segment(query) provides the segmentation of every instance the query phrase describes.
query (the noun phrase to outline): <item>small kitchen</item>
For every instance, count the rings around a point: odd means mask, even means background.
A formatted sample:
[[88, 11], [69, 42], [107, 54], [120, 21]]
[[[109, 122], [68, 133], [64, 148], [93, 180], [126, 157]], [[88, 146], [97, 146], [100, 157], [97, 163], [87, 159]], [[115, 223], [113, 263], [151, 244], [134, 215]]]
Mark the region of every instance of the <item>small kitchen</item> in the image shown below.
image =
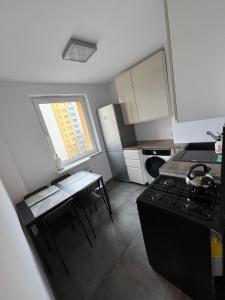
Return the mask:
[[[213, 49], [204, 47], [201, 43], [195, 44], [201, 26], [196, 19], [192, 20], [197, 32], [191, 34], [175, 13], [175, 6], [169, 2], [167, 8], [167, 25], [168, 43], [166, 48], [160, 49], [144, 60], [122, 72], [115, 80], [111, 88], [116, 104], [109, 105], [98, 110], [99, 118], [109, 161], [114, 178], [124, 181], [148, 186], [144, 192], [137, 198], [137, 206], [146, 250], [150, 266], [194, 299], [224, 299], [224, 292], [220, 296], [221, 288], [224, 284], [224, 189], [225, 165], [222, 158], [223, 138], [225, 132], [222, 102], [223, 95], [218, 93], [218, 81], [212, 79], [212, 71], [221, 69], [214, 59], [210, 61]], [[220, 98], [211, 101], [212, 92]], [[187, 18], [187, 12], [182, 8], [183, 17]], [[205, 54], [199, 60], [199, 56], [201, 52]], [[192, 57], [194, 52], [197, 57]]]
[[[65, 4], [48, 0], [43, 4], [25, 1], [19, 5], [10, 0], [8, 5], [2, 5], [0, 23], [3, 40], [0, 58], [0, 172], [0, 231], [2, 250], [0, 254], [0, 299], [67, 300], [225, 300], [225, 100], [225, 63], [224, 18], [225, 4], [223, 0], [154, 0], [94, 2], [79, 0]], [[9, 37], [14, 30], [18, 46], [15, 54], [13, 41]], [[12, 26], [12, 17], [18, 26]], [[40, 14], [44, 18], [40, 27]]]
[[[200, 139], [190, 138], [190, 142], [185, 142], [185, 135], [178, 144], [172, 139], [146, 140], [140, 141], [136, 140], [134, 124], [140, 120], [133, 120], [133, 114], [137, 116], [138, 108], [136, 95], [133, 80], [128, 91], [127, 74], [125, 73], [115, 80], [120, 104], [111, 104], [99, 109], [98, 113], [107, 153], [113, 176], [117, 180], [148, 186], [136, 201], [146, 250], [150, 265], [158, 272], [182, 290], [195, 299], [224, 299], [218, 296], [218, 291], [224, 283], [224, 254], [223, 250], [224, 226], [224, 187], [220, 177], [225, 175], [225, 166], [222, 162], [223, 135], [225, 134], [225, 127], [219, 123], [221, 130], [214, 134], [206, 128]], [[148, 102], [145, 103], [145, 113], [147, 119], [152, 117], [146, 110], [154, 111], [154, 103], [151, 103], [151, 98], [147, 92]], [[160, 94], [163, 103], [162, 86], [166, 81], [166, 76], [161, 84], [159, 92], [154, 91], [154, 99]], [[156, 85], [148, 81], [151, 76], [145, 75], [147, 88], [151, 86], [151, 91]], [[168, 103], [168, 99], [165, 91], [164, 98], [164, 103]], [[155, 59], [155, 55], [148, 58], [148, 62]], [[144, 129], [145, 121], [141, 120], [141, 125]], [[145, 83], [141, 84], [141, 89], [145, 89]], [[156, 113], [153, 117], [161, 119]], [[160, 72], [154, 68], [154, 74]], [[136, 103], [131, 109], [132, 101]], [[150, 66], [147, 71], [151, 72]], [[132, 80], [132, 74], [129, 70], [130, 75]], [[156, 55], [160, 55], [161, 50]], [[225, 121], [221, 118], [221, 122]]]

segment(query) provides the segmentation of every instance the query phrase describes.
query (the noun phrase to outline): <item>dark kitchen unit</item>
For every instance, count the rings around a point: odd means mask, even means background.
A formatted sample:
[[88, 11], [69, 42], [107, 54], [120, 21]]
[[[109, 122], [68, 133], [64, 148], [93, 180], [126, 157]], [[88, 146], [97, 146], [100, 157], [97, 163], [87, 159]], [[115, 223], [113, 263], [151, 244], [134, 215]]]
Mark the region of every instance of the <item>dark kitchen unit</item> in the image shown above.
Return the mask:
[[[218, 282], [218, 278], [224, 280], [224, 262], [222, 257], [220, 261], [221, 272], [220, 277], [214, 271], [214, 267], [212, 256], [211, 243], [212, 233], [216, 233], [219, 239], [223, 242], [224, 232], [224, 201], [225, 193], [224, 189], [225, 177], [225, 165], [223, 161], [222, 168], [221, 184], [215, 184], [208, 188], [196, 188], [186, 183], [185, 179], [171, 176], [160, 175], [137, 199], [137, 204], [142, 231], [146, 249], [150, 265], [158, 272], [179, 288], [192, 297], [197, 300], [209, 300], [216, 299], [216, 293], [215, 282]], [[225, 145], [222, 150], [225, 152]]]

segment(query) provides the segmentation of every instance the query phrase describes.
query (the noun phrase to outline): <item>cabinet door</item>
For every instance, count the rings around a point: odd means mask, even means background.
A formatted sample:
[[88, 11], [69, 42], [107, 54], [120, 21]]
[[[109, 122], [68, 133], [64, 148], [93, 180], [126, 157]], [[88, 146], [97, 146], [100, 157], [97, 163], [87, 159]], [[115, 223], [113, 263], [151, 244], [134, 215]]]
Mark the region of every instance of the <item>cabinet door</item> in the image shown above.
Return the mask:
[[224, 117], [225, 113], [225, 101], [224, 97], [225, 93], [225, 35], [224, 31], [225, 25], [225, 0], [214, 1], [210, 0], [190, 0], [186, 1], [174, 0], [167, 0], [171, 46], [176, 96], [176, 102], [177, 118], [179, 122], [183, 122], [207, 119], [220, 117]]
[[127, 169], [130, 181], [133, 182], [141, 184], [145, 184], [146, 183], [143, 175], [142, 169], [133, 167], [127, 167]]
[[131, 69], [131, 75], [133, 84], [137, 107], [138, 114], [140, 122], [159, 118], [164, 117], [169, 115], [168, 98], [168, 91], [166, 75], [164, 57], [164, 51], [160, 51], [149, 58]]
[[127, 71], [119, 76], [116, 80], [116, 85], [119, 98], [119, 101], [121, 104], [122, 111], [125, 124], [130, 124], [137, 123], [138, 121], [137, 107], [136, 104], [135, 97], [132, 84], [130, 71]]
[[137, 168], [141, 169], [142, 168], [140, 160], [136, 159], [125, 159], [126, 166], [129, 167]]
[[140, 159], [139, 154], [139, 150], [124, 150], [124, 157], [127, 159], [138, 159], [138, 160]]

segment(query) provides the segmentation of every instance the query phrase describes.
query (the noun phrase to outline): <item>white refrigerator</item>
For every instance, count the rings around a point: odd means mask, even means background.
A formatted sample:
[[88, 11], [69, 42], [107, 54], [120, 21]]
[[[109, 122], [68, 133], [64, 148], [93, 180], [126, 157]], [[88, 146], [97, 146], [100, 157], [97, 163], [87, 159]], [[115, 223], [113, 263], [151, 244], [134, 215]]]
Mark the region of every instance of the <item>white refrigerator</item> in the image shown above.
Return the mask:
[[133, 125], [125, 125], [122, 115], [121, 108], [119, 104], [111, 104], [98, 109], [98, 114], [101, 128], [106, 148], [107, 154], [112, 172], [113, 178], [124, 181], [129, 182], [129, 179], [123, 153], [123, 149], [136, 144], [136, 138], [134, 129]]

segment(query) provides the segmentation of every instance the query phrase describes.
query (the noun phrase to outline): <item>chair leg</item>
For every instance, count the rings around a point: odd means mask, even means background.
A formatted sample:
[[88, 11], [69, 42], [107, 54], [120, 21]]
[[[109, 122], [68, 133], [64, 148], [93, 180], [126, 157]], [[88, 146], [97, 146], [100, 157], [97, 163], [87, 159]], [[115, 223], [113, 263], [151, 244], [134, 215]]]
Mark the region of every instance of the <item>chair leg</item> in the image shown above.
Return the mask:
[[51, 238], [52, 242], [55, 248], [57, 254], [64, 268], [66, 273], [69, 274], [69, 271], [65, 263], [60, 251], [54, 238], [52, 236]]
[[93, 246], [86, 230], [85, 227], [78, 214], [75, 207], [74, 208], [74, 212], [76, 216], [78, 222], [81, 226], [86, 237], [88, 241], [91, 248], [93, 247]]
[[93, 247], [93, 245], [89, 237], [84, 225], [82, 221], [80, 219], [80, 223], [84, 233], [88, 241], [91, 248]]
[[113, 222], [112, 213], [111, 215], [110, 210], [104, 197], [103, 196], [103, 200], [109, 215], [112, 222]]
[[100, 193], [105, 205], [111, 220], [113, 222], [112, 214], [111, 207], [108, 206], [108, 203], [105, 197], [105, 193], [104, 195], [103, 192], [100, 188]]
[[110, 202], [108, 194], [105, 187], [103, 179], [102, 178], [100, 179], [102, 186], [102, 190], [100, 191], [104, 192], [104, 198], [106, 201], [109, 213], [112, 214], [112, 211]]
[[90, 220], [85, 209], [83, 209], [84, 214], [86, 218], [90, 228], [93, 234], [94, 238], [96, 238], [96, 235]]

